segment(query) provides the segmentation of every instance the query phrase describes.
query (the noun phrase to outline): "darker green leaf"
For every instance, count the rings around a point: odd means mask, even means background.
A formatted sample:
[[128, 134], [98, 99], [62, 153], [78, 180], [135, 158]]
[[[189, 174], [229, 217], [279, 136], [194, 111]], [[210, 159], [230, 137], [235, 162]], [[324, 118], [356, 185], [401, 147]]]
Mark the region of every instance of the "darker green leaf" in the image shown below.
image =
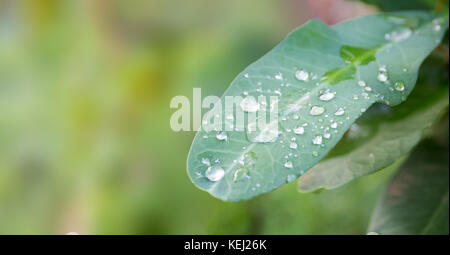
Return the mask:
[[387, 189], [382, 199], [375, 209], [369, 228], [369, 232], [375, 232], [379, 234], [449, 234], [449, 152], [448, 147], [444, 147], [439, 145], [432, 140], [425, 140], [415, 149], [407, 160], [393, 179]]

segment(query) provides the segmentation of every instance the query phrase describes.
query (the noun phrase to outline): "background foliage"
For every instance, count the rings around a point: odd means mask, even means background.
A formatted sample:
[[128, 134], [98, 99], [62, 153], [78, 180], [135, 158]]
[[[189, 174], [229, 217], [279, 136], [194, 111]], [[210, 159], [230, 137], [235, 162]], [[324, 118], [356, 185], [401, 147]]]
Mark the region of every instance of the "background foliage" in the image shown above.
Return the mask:
[[293, 29], [312, 17], [319, 17], [331, 24], [352, 16], [373, 13], [375, 9], [360, 4], [337, 1], [285, 1], [254, 0], [248, 1], [171, 0], [167, 1], [44, 0], [26, 1], [0, 1], [0, 234], [62, 234], [73, 231], [84, 234], [364, 234], [367, 230], [371, 213], [399, 164], [331, 191], [299, 194], [295, 182], [250, 201], [235, 203], [224, 203], [197, 189], [187, 178], [185, 161], [194, 132], [173, 133], [169, 127], [169, 100], [176, 95], [191, 95], [193, 87], [201, 87], [204, 94], [221, 95], [238, 72], [268, 51]]

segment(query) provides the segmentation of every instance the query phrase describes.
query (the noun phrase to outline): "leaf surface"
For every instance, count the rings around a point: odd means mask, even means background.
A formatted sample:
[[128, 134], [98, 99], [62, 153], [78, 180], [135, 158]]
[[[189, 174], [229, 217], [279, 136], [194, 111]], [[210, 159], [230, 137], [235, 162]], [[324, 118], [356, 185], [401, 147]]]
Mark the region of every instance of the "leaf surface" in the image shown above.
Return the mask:
[[340, 142], [329, 154], [326, 159], [320, 162], [299, 178], [299, 192], [309, 192], [319, 189], [333, 189], [357, 178], [382, 169], [392, 164], [401, 157], [409, 153], [412, 148], [417, 144], [424, 135], [426, 130], [441, 116], [448, 107], [449, 102], [447, 69], [441, 59], [430, 58], [420, 72], [420, 79], [414, 90], [405, 102], [398, 106], [392, 108], [381, 104], [375, 105], [354, 124]]
[[[375, 102], [383, 102], [390, 105], [396, 105], [402, 102], [414, 87], [421, 63], [440, 42], [448, 25], [448, 19], [436, 17], [426, 12], [403, 12], [391, 14], [379, 14], [352, 20], [330, 27], [318, 20], [312, 20], [293, 32], [276, 47], [237, 76], [220, 100], [205, 117], [202, 127], [194, 139], [188, 158], [188, 174], [195, 185], [222, 200], [235, 201], [246, 199], [271, 191], [297, 178], [323, 158], [336, 144], [356, 119]], [[258, 118], [276, 109], [278, 118], [255, 130], [248, 128], [256, 122], [248, 116], [257, 110]], [[226, 104], [227, 96], [240, 96], [246, 99], [233, 105]], [[245, 124], [233, 122], [242, 115], [247, 119]], [[261, 101], [254, 103], [261, 95], [267, 99], [266, 104]], [[278, 105], [269, 100], [270, 96], [277, 97]], [[222, 117], [224, 124], [215, 120], [217, 116]], [[233, 131], [219, 131], [229, 129]]]

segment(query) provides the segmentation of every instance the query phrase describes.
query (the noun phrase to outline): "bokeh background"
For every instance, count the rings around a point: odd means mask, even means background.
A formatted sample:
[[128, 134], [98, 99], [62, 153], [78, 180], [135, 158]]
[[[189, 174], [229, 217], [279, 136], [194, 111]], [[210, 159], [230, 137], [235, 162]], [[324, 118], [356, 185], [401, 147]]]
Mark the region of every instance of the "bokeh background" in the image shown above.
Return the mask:
[[0, 234], [64, 234], [70, 232], [85, 234], [365, 234], [371, 213], [393, 170], [387, 170], [358, 180], [336, 190], [307, 194], [298, 193], [295, 181], [274, 192], [245, 202], [233, 203], [223, 202], [196, 188], [186, 174], [186, 157], [195, 132], [173, 132], [170, 128], [170, 116], [176, 110], [168, 108], [171, 98], [179, 94], [192, 98], [192, 88], [201, 87], [203, 95], [221, 95], [238, 73], [273, 47], [295, 28], [311, 18], [318, 17], [331, 24], [356, 16], [364, 15], [376, 11], [359, 3], [337, 0], [285, 1], [255, 0], [248, 1], [234, 0], [221, 1], [211, 0], [128, 0], [0, 0]]

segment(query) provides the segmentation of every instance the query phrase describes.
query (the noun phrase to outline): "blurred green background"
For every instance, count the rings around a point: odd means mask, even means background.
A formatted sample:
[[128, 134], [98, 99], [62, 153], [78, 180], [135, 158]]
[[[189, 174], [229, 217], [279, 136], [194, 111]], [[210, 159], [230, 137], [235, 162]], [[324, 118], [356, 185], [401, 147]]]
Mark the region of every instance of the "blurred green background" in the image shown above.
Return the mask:
[[361, 4], [326, 0], [307, 1], [231, 0], [226, 1], [204, 0], [133, 1], [91, 0], [46, 0], [34, 1], [0, 0], [0, 234], [64, 234], [70, 232], [85, 234], [365, 234], [371, 213], [393, 170], [384, 171], [356, 181], [336, 190], [309, 194], [298, 194], [295, 182], [271, 193], [246, 202], [232, 203], [223, 202], [196, 188], [186, 174], [186, 157], [195, 132], [172, 132], [168, 119], [175, 110], [169, 108], [170, 99], [178, 94], [192, 97], [192, 88], [201, 87], [203, 95], [221, 95], [238, 73], [273, 47], [289, 32], [312, 17], [319, 17], [331, 24], [350, 17], [374, 12]]

